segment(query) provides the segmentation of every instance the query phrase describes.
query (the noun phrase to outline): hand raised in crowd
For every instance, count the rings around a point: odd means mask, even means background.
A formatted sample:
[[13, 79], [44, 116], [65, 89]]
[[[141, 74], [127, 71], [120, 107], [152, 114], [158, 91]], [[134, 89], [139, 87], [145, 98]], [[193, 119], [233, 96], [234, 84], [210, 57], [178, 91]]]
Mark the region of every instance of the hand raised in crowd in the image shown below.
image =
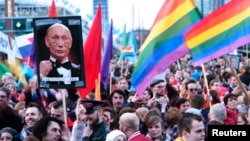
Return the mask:
[[169, 102], [169, 100], [168, 96], [164, 95], [166, 96], [162, 97], [162, 101], [161, 99], [162, 104], [161, 108], [161, 112], [164, 113], [166, 112], [166, 108]]
[[29, 81], [29, 86], [31, 89], [32, 94], [35, 94], [36, 92], [37, 87], [38, 89], [38, 82], [37, 75], [34, 75]]
[[69, 129], [66, 125], [63, 125], [61, 131], [61, 140], [64, 141], [69, 141], [71, 136], [71, 133]]
[[154, 106], [156, 102], [156, 98], [152, 97], [154, 98], [149, 99], [147, 104], [149, 107], [153, 107]]
[[48, 60], [44, 60], [40, 62], [39, 67], [40, 74], [43, 76], [47, 76], [52, 69], [52, 63]]
[[135, 102], [134, 103], [141, 99], [141, 97], [137, 94], [139, 93], [135, 93], [133, 97], [132, 95], [131, 102]]
[[90, 137], [92, 135], [93, 131], [90, 125], [90, 121], [88, 119], [86, 122], [86, 125], [83, 132], [83, 137]]
[[75, 109], [76, 120], [77, 124], [83, 124], [83, 122], [85, 118], [85, 114], [86, 110], [84, 106], [80, 103], [80, 98], [77, 103], [77, 105]]

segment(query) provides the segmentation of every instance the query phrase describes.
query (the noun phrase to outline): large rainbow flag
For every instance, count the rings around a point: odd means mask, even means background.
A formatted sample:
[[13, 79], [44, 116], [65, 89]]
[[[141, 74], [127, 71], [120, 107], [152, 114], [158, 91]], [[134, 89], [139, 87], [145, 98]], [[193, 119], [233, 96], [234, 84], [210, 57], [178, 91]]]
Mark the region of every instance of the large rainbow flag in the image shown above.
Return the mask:
[[157, 16], [149, 34], [140, 49], [140, 53], [138, 57], [138, 61], [132, 75], [132, 84], [139, 94], [142, 94], [143, 92], [153, 79], [157, 75], [163, 72], [172, 64], [177, 60], [182, 57], [189, 52], [189, 51], [184, 42], [184, 33], [192, 26], [201, 19], [201, 15], [192, 0], [166, 0], [160, 10]]
[[195, 66], [196, 66], [214, 59], [231, 52], [237, 48], [250, 42], [250, 0], [233, 0], [213, 12], [200, 21], [200, 22], [190, 29], [185, 36], [186, 43], [191, 53], [193, 60]]

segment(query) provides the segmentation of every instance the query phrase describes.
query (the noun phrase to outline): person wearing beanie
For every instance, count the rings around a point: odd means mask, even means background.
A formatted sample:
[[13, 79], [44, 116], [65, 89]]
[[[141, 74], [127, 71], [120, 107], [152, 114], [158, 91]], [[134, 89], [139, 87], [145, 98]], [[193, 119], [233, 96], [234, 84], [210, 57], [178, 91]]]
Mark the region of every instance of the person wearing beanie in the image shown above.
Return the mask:
[[126, 137], [126, 136], [122, 131], [115, 129], [117, 130], [114, 130], [108, 133], [106, 137], [106, 140], [104, 141], [118, 141], [122, 140], [123, 141], [127, 140]]
[[166, 90], [166, 84], [165, 80], [161, 79], [155, 79], [150, 83], [150, 87], [152, 91], [153, 95], [153, 96], [149, 101], [146, 107], [150, 109], [150, 108], [155, 107], [156, 107], [160, 110], [162, 114], [165, 114], [166, 110], [167, 112], [167, 107], [169, 103], [169, 98], [166, 92], [167, 88]]
[[2, 128], [0, 131], [0, 140], [13, 141], [21, 141], [19, 135], [19, 133], [14, 129], [10, 127], [4, 127], [6, 128]]
[[229, 94], [225, 96], [223, 100], [226, 107], [227, 115], [227, 117], [225, 121], [224, 120], [225, 125], [236, 125], [237, 121], [237, 115], [239, 112], [237, 108], [237, 97], [233, 94]]
[[164, 90], [166, 86], [165, 83], [166, 82], [162, 79], [155, 79], [150, 83], [150, 87], [153, 93], [153, 97], [156, 98], [158, 94], [164, 95], [162, 94], [164, 94]]

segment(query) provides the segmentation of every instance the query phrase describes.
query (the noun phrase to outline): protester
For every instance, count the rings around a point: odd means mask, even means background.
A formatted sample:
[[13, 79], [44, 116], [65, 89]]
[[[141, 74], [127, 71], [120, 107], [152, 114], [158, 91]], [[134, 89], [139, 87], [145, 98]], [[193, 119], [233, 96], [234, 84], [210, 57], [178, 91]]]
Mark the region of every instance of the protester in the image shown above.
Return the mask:
[[46, 116], [45, 116], [42, 118], [37, 122], [35, 124], [32, 129], [33, 131], [33, 135], [39, 139], [41, 141], [66, 141], [70, 139], [70, 133], [67, 127], [65, 125], [64, 127], [64, 122], [54, 117]]
[[26, 123], [23, 128], [21, 132], [20, 138], [23, 140], [25, 138], [29, 135], [33, 135], [32, 128], [43, 116], [42, 112], [42, 108], [38, 105], [34, 103], [30, 103], [26, 108], [25, 117], [25, 123]]
[[199, 115], [191, 113], [186, 113], [185, 112], [178, 122], [178, 129], [181, 137], [183, 141], [201, 141], [205, 139], [205, 128], [202, 117]]
[[126, 140], [126, 136], [122, 131], [115, 129], [117, 130], [114, 130], [107, 134], [106, 140], [104, 141], [126, 141], [127, 139]]
[[71, 141], [75, 141], [77, 138], [78, 140], [82, 138], [82, 141], [96, 140], [101, 141], [105, 141], [106, 135], [107, 135], [106, 128], [107, 128], [106, 124], [102, 115], [102, 107], [103, 102], [94, 100], [83, 100], [79, 101], [77, 106], [76, 109], [76, 116], [77, 118], [73, 126], [72, 133]]
[[140, 141], [138, 140], [147, 141], [151, 141], [151, 139], [147, 138], [145, 135], [141, 134], [139, 130], [139, 126], [140, 122], [138, 116], [137, 117], [136, 113], [125, 113], [121, 115], [119, 122], [119, 129], [126, 134], [127, 139], [130, 141]]
[[173, 141], [173, 139], [169, 136], [171, 135], [167, 134], [164, 127], [165, 127], [164, 123], [161, 118], [160, 116], [151, 116], [148, 120], [146, 124], [147, 128], [148, 128], [148, 132], [147, 137], [148, 137], [154, 141]]
[[10, 127], [6, 127], [0, 130], [0, 141], [21, 141], [19, 135], [19, 133], [14, 129]]

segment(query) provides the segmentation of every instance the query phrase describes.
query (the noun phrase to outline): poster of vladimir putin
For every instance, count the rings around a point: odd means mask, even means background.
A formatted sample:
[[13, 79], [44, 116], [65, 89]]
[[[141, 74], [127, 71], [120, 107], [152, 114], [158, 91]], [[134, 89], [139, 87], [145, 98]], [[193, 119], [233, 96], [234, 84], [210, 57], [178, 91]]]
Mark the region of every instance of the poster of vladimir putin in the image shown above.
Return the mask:
[[72, 17], [67, 17], [45, 18], [37, 18], [33, 19], [34, 39], [35, 43], [36, 63], [36, 67], [38, 78], [38, 82], [39, 88], [74, 88], [85, 87], [85, 78], [84, 69], [82, 33], [81, 18], [80, 16], [74, 16]]

